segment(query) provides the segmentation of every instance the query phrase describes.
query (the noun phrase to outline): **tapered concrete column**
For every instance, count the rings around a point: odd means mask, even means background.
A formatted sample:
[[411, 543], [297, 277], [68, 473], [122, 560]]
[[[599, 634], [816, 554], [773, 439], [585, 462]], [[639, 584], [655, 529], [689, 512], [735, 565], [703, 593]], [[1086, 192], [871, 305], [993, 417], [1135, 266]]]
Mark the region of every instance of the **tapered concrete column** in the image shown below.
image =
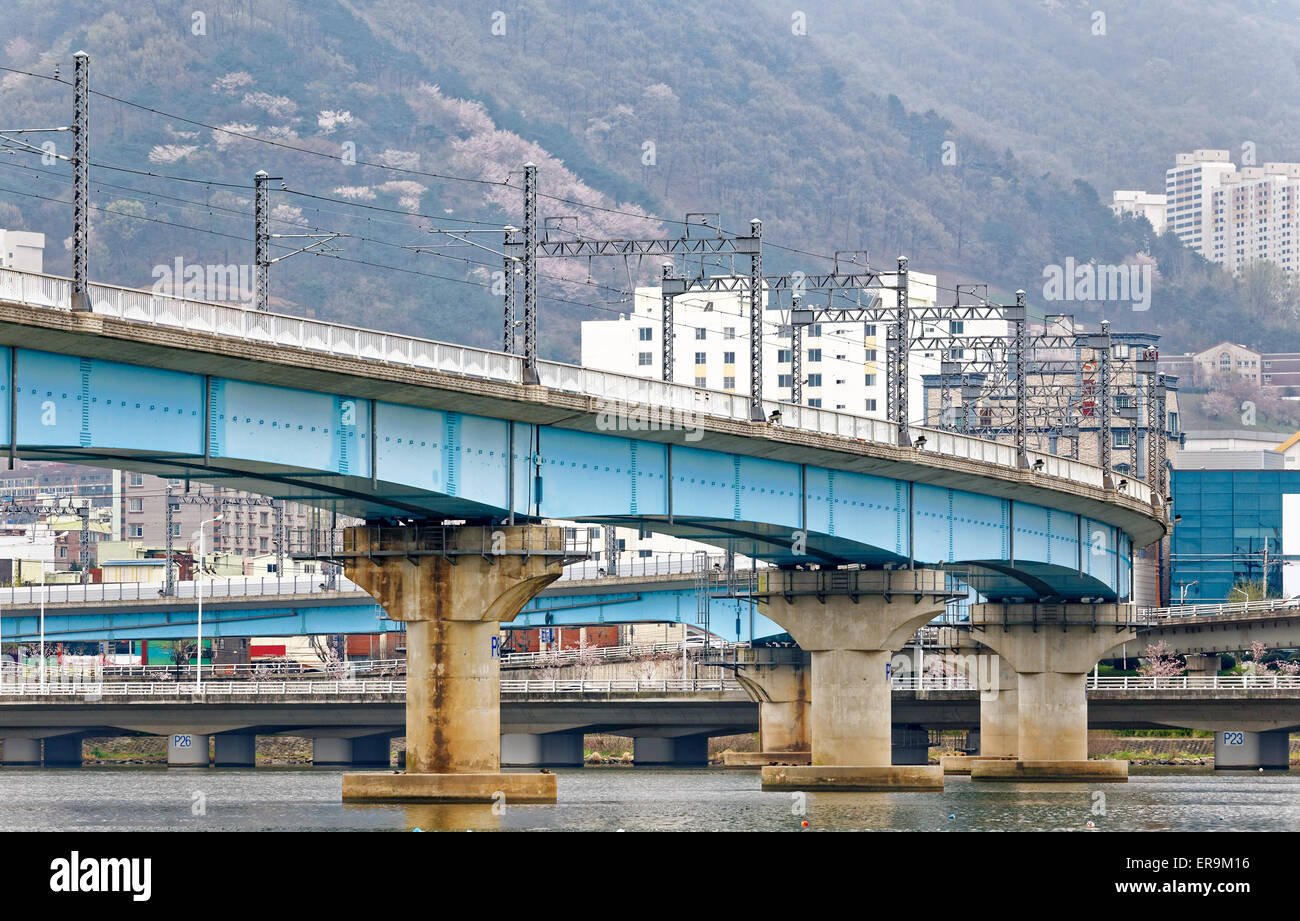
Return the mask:
[[1211, 654], [1189, 654], [1185, 656], [1187, 677], [1216, 677], [1222, 667], [1222, 656], [1217, 653]]
[[1004, 658], [993, 654], [997, 661], [997, 688], [986, 690], [981, 688], [980, 705], [979, 753], [981, 757], [1004, 758], [1014, 758], [1018, 755], [1019, 735], [1019, 677], [1016, 672]]
[[736, 680], [759, 705], [760, 724], [758, 752], [728, 752], [723, 756], [726, 767], [757, 767], [774, 763], [808, 764], [811, 758], [811, 656], [799, 649], [764, 647], [735, 651], [734, 656], [738, 662], [735, 672]]
[[978, 780], [1117, 781], [1127, 780], [1127, 761], [1088, 760], [1086, 674], [1107, 651], [1135, 637], [1132, 605], [1116, 603], [1070, 603], [1066, 604], [992, 603], [969, 606], [972, 635], [996, 652], [1018, 673], [1018, 722], [1017, 761], [982, 760], [972, 764], [971, 777]]
[[6, 738], [0, 744], [0, 765], [23, 766], [40, 765], [42, 761], [42, 747], [40, 739], [17, 738]]
[[251, 733], [224, 733], [214, 736], [213, 765], [220, 767], [255, 767], [256, 735]]
[[345, 535], [343, 559], [348, 576], [376, 599], [393, 619], [407, 623], [406, 769], [402, 774], [347, 774], [342, 781], [344, 800], [461, 801], [490, 802], [502, 795], [512, 802], [554, 802], [556, 778], [551, 774], [500, 774], [499, 623], [511, 621], [528, 601], [560, 575], [565, 557], [564, 529], [527, 525], [495, 528], [352, 528]]
[[890, 660], [922, 624], [942, 613], [947, 595], [946, 574], [935, 570], [823, 570], [760, 574], [761, 612], [784, 628], [811, 658], [811, 766], [764, 766], [762, 776], [764, 789], [942, 790], [942, 769], [937, 765], [893, 766]]

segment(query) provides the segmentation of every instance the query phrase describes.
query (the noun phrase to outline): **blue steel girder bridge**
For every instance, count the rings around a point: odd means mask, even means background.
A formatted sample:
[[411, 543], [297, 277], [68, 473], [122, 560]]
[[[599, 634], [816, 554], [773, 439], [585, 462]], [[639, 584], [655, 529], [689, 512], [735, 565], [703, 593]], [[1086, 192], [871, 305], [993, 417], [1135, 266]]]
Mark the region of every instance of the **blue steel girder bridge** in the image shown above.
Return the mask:
[[1129, 601], [1132, 551], [1165, 535], [1165, 515], [1144, 483], [1131, 480], [1126, 494], [1104, 486], [1101, 468], [1045, 454], [1041, 470], [1021, 468], [1014, 447], [936, 430], [919, 429], [925, 448], [899, 447], [892, 422], [773, 401], [783, 425], [751, 422], [748, 397], [549, 362], [538, 363], [540, 385], [525, 385], [520, 356], [101, 285], [88, 286], [93, 312], [72, 312], [68, 280], [0, 270], [0, 406], [0, 440], [13, 458], [75, 462], [194, 479], [310, 504], [367, 520], [514, 522], [560, 519], [635, 527], [699, 540], [780, 565], [947, 568], [991, 601]]

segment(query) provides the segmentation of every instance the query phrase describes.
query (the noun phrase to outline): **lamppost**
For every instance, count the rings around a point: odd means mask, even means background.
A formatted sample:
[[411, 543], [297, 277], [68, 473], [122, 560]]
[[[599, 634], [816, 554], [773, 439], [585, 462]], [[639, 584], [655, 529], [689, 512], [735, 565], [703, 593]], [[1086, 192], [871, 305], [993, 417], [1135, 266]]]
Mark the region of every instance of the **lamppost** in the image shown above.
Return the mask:
[[1187, 589], [1196, 585], [1197, 585], [1199, 580], [1195, 580], [1189, 583], [1180, 583], [1180, 605], [1185, 604], [1185, 598]]
[[202, 624], [202, 601], [201, 578], [205, 554], [204, 543], [204, 530], [206, 526], [222, 520], [223, 515], [219, 514], [213, 518], [202, 520], [197, 534], [199, 542], [199, 568], [195, 576], [195, 585], [197, 600], [197, 636], [196, 659], [196, 691], [201, 692]]

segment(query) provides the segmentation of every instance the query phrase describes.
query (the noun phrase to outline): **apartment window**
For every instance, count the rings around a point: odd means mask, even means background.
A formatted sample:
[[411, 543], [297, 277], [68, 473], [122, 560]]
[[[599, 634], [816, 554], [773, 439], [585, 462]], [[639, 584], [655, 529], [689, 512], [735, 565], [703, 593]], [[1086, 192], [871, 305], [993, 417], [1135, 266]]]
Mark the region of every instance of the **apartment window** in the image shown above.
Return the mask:
[[735, 340], [735, 327], [724, 327], [724, 339], [729, 340]]
[[1115, 429], [1113, 432], [1113, 445], [1116, 447], [1128, 447], [1130, 443], [1129, 437], [1130, 429]]
[[172, 533], [173, 537], [181, 537], [181, 525], [178, 523], [174, 523], [172, 526]]
[[263, 551], [267, 551], [269, 548], [269, 538], [263, 537], [259, 539], [259, 550]]
[[777, 358], [778, 363], [792, 363], [792, 349], [778, 349]]
[[260, 525], [264, 527], [268, 525], [269, 521], [269, 512], [261, 512], [259, 516]]
[[820, 387], [822, 384], [822, 374], [810, 374], [808, 378], [808, 384], [812, 387]]
[[653, 550], [649, 549], [639, 549], [638, 552], [638, 558], [649, 558], [653, 556]]
[[867, 324], [864, 328], [864, 336], [870, 338], [877, 336], [875, 324]]
[[707, 331], [705, 328], [697, 328], [695, 331], [695, 340], [705, 340]]
[[808, 362], [820, 362], [822, 357], [822, 349], [809, 349], [807, 355]]
[[132, 473], [128, 475], [128, 485], [134, 487], [138, 487], [143, 485], [143, 474]]
[[128, 503], [128, 510], [131, 512], [143, 512], [143, 499], [130, 499]]
[[792, 388], [793, 384], [793, 376], [789, 374], [778, 375], [778, 387], [782, 389]]
[[808, 335], [811, 337], [820, 337], [822, 333], [822, 328], [821, 324], [814, 324], [808, 327]]
[[877, 399], [865, 399], [865, 410], [869, 412], [873, 412], [877, 410]]
[[871, 349], [865, 349], [865, 360], [873, 362], [877, 360], [877, 350], [873, 348]]
[[950, 322], [950, 333], [954, 335], [959, 335], [964, 334], [964, 321], [954, 320]]
[[820, 408], [822, 405], [822, 400], [819, 398], [813, 398], [808, 400], [808, 405], [813, 408]]
[[695, 376], [695, 386], [699, 388], [703, 388], [707, 387], [707, 380], [705, 376]]
[[704, 352], [695, 352], [695, 364], [702, 365], [707, 363], [707, 354]]
[[132, 538], [143, 538], [143, 525], [131, 525], [129, 528], [129, 536]]
[[638, 366], [650, 366], [653, 362], [653, 356], [651, 352], [638, 352]]
[[639, 341], [652, 341], [653, 331], [651, 327], [643, 327], [638, 329]]
[[724, 352], [724, 364], [734, 364], [736, 359], [735, 358], [736, 353], [733, 351], [731, 352]]
[[735, 390], [735, 376], [724, 376], [723, 381], [723, 390]]
[[870, 387], [874, 387], [876, 384], [876, 374], [865, 374], [864, 378], [864, 382], [865, 386]]

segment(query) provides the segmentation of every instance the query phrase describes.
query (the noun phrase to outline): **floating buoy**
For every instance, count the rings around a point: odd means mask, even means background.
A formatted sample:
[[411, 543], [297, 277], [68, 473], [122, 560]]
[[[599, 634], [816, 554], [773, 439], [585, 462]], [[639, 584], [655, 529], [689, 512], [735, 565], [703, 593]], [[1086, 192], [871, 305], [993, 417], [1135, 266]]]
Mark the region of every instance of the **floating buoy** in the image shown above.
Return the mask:
[[422, 832], [422, 830], [420, 827], [416, 827], [412, 829], [412, 832]]
[[801, 827], [809, 827], [809, 823], [806, 819], [801, 822]]
[[1095, 828], [1095, 823], [1091, 820], [1090, 820], [1086, 822], [1086, 827], [1090, 829]]
[[955, 819], [955, 814], [949, 814], [947, 819], [951, 820]]

